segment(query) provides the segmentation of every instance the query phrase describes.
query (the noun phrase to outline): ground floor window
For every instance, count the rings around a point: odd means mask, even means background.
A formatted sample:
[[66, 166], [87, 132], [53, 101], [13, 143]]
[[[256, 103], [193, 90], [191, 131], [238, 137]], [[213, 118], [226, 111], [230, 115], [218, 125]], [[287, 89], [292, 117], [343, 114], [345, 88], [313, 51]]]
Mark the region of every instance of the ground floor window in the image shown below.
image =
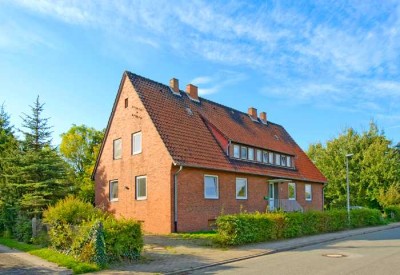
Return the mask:
[[311, 201], [312, 199], [312, 188], [311, 184], [305, 184], [305, 198], [307, 201]]
[[245, 178], [236, 178], [236, 199], [247, 199], [247, 179]]
[[218, 181], [218, 177], [213, 175], [205, 175], [204, 178], [204, 197], [207, 199], [217, 199], [219, 198]]
[[109, 200], [112, 201], [118, 201], [118, 180], [111, 180], [109, 184]]
[[295, 183], [291, 182], [289, 183], [288, 184], [288, 199], [291, 200], [295, 200], [296, 198], [296, 187]]
[[136, 199], [139, 200], [143, 200], [147, 199], [147, 177], [145, 176], [140, 176], [136, 177]]

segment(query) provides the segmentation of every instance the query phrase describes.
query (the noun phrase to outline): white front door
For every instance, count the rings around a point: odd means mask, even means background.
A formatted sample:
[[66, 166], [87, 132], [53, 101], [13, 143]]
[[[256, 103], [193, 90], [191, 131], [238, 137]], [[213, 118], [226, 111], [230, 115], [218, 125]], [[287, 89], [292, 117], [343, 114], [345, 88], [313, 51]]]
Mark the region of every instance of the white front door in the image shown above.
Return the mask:
[[269, 183], [269, 209], [270, 211], [274, 211], [275, 209], [274, 201], [275, 197], [274, 196], [275, 192], [274, 187], [274, 183]]

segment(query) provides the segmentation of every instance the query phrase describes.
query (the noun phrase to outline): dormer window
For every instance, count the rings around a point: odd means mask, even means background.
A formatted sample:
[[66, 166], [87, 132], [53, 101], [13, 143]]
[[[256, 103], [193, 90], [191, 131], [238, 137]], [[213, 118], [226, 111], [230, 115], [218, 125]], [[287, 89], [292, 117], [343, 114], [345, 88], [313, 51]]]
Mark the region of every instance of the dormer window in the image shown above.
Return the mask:
[[292, 156], [267, 150], [263, 150], [260, 148], [251, 147], [237, 144], [232, 144], [233, 148], [231, 152], [231, 157], [233, 158], [240, 159], [246, 161], [259, 163], [289, 168], [293, 168], [293, 163]]

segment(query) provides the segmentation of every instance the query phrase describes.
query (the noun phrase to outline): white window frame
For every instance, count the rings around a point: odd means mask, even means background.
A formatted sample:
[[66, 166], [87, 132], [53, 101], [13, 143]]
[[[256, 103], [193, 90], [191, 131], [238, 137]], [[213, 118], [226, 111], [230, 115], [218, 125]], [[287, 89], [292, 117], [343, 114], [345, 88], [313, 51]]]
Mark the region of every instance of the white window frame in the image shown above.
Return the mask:
[[[263, 151], [263, 157], [262, 155], [263, 161], [263, 163], [268, 163], [269, 159], [269, 154], [271, 153], [267, 151]], [[265, 157], [266, 154], [266, 159]]]
[[[147, 198], [147, 176], [137, 176], [135, 180], [135, 184], [136, 200], [146, 200]], [[145, 179], [145, 187], [146, 195], [144, 196], [140, 196], [138, 195], [139, 191], [138, 193], [139, 187], [139, 180], [141, 179]]]
[[[133, 133], [131, 137], [132, 154], [133, 155], [139, 154], [142, 153], [142, 133], [141, 131], [139, 132]], [[137, 137], [140, 137], [140, 148], [135, 148], [137, 144], [135, 141], [136, 136]]]
[[292, 158], [291, 156], [287, 156], [287, 161], [286, 159], [287, 163], [287, 167], [292, 167], [292, 166], [291, 162]]
[[[118, 189], [119, 189], [118, 187], [119, 183], [118, 185], [118, 180], [110, 180], [109, 183], [109, 200], [110, 202], [114, 202], [118, 201]], [[116, 198], [112, 198], [112, 185], [115, 184], [116, 182], [117, 188], [117, 196]]]
[[[248, 160], [254, 161], [254, 148], [248, 147], [247, 153], [248, 155]], [[251, 154], [249, 153], [252, 152]]]
[[[247, 160], [248, 158], [248, 147], [244, 146], [241, 146], [241, 152], [240, 150], [241, 154], [240, 152], [241, 156], [241, 159], [243, 159]], [[246, 157], [243, 157], [242, 150], [246, 149], [244, 150], [246, 150]]]
[[[308, 201], [312, 201], [312, 185], [310, 184], [305, 184], [305, 200]], [[309, 198], [308, 199], [307, 194], [309, 194]], [[310, 190], [307, 190], [308, 189]]]
[[[289, 182], [288, 185], [288, 200], [296, 200], [296, 184], [293, 182]], [[294, 197], [290, 197], [290, 191], [289, 193], [290, 187], [291, 186], [293, 186], [294, 191], [293, 193]]]
[[[214, 175], [204, 175], [204, 198], [207, 199], [219, 199], [219, 181], [218, 176]], [[207, 196], [206, 191], [206, 178], [209, 177], [216, 178], [216, 196]]]
[[279, 165], [280, 167], [281, 163], [281, 155], [279, 154], [275, 154], [275, 165]]
[[258, 162], [262, 162], [263, 160], [263, 154], [262, 150], [258, 149], [256, 151], [256, 158]]
[[274, 153], [273, 152], [269, 152], [268, 155], [269, 156], [268, 161], [270, 164], [274, 164]]
[[[118, 139], [114, 139], [113, 142], [113, 159], [116, 160], [121, 159], [122, 157], [122, 139], [120, 138], [116, 138]], [[116, 142], [119, 141], [120, 143], [120, 156], [118, 157], [116, 157]]]
[[236, 158], [240, 159], [240, 155], [241, 151], [240, 146], [236, 144], [234, 144], [233, 147], [233, 157]]
[[[236, 199], [240, 200], [244, 200], [247, 199], [248, 193], [248, 189], [247, 178], [236, 178]], [[238, 189], [238, 181], [244, 181], [245, 185], [245, 196], [238, 196], [238, 191], [241, 189]]]

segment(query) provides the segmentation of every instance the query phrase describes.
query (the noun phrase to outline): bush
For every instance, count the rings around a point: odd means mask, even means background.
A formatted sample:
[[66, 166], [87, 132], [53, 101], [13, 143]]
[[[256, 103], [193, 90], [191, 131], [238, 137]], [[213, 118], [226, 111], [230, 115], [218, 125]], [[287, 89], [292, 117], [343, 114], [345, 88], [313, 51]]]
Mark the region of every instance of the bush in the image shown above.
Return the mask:
[[31, 243], [32, 233], [32, 224], [30, 219], [24, 216], [18, 216], [15, 227], [14, 232], [14, 237], [19, 241], [27, 243]]
[[[346, 210], [332, 210], [323, 212], [311, 211], [303, 213], [296, 212], [288, 213], [244, 213], [229, 215], [223, 215], [217, 218], [217, 234], [215, 241], [221, 245], [237, 245], [286, 238], [290, 238], [341, 230], [348, 228], [348, 218]], [[378, 210], [364, 209], [358, 209], [351, 212], [351, 227], [358, 227], [383, 224], [384, 220]]]
[[117, 220], [112, 217], [108, 217], [104, 222], [104, 230], [105, 242], [107, 254], [108, 261], [119, 261], [125, 259], [131, 260], [138, 259], [140, 255], [143, 248], [143, 239], [141, 225], [139, 222], [132, 220]]
[[400, 206], [388, 206], [384, 208], [384, 212], [386, 216], [389, 221], [400, 221]]
[[113, 217], [106, 214], [95, 208], [89, 203], [87, 203], [73, 197], [68, 197], [55, 205], [44, 212], [44, 220], [50, 227], [48, 232], [51, 244], [54, 248], [67, 254], [73, 255], [80, 260], [95, 263], [100, 266], [104, 266], [108, 262], [118, 261], [124, 259], [136, 259], [140, 256], [143, 246], [143, 240], [141, 226], [138, 222], [131, 220], [117, 220]]

